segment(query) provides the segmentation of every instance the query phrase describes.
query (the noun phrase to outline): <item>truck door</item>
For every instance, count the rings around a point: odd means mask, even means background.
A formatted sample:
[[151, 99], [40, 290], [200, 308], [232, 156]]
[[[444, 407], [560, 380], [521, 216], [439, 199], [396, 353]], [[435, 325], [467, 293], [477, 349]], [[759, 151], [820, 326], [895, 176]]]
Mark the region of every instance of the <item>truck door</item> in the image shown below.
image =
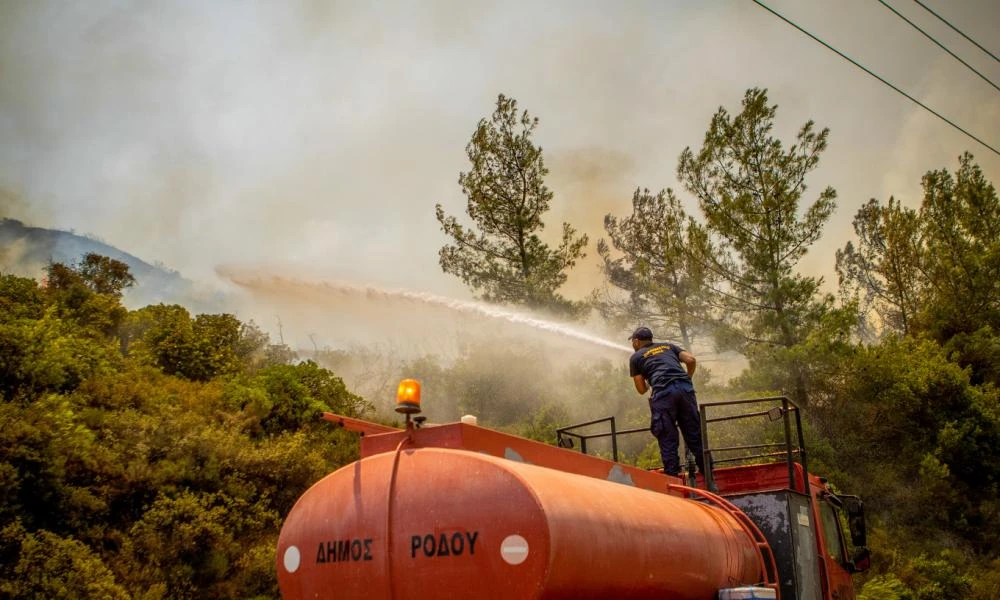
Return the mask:
[[849, 564], [846, 545], [837, 509], [828, 498], [817, 500], [819, 514], [821, 543], [820, 552], [824, 570], [827, 576], [827, 588], [825, 596], [831, 600], [855, 600], [851, 573], [848, 569]]

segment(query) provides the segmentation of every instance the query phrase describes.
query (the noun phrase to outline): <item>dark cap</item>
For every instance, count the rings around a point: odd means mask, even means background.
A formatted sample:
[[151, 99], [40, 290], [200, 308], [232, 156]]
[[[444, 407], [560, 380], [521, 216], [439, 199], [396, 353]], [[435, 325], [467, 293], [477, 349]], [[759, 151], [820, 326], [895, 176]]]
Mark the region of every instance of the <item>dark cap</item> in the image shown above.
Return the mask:
[[646, 327], [639, 327], [634, 331], [628, 339], [631, 340], [635, 339], [643, 341], [649, 340], [651, 341], [653, 337], [652, 331]]

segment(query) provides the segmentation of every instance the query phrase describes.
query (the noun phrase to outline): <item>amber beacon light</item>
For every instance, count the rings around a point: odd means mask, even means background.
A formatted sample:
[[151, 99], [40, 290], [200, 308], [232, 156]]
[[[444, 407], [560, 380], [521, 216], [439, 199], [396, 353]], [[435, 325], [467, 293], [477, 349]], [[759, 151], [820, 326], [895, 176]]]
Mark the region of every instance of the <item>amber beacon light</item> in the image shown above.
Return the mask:
[[396, 412], [407, 414], [416, 414], [421, 412], [420, 401], [421, 388], [419, 381], [412, 379], [404, 379], [399, 384], [397, 391]]

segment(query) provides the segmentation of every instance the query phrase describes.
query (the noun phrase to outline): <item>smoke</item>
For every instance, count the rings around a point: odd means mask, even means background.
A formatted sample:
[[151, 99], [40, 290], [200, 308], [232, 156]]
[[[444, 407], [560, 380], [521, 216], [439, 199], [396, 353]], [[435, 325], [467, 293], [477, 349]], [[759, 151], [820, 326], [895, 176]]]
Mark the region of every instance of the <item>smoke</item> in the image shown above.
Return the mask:
[[[578, 328], [492, 305], [403, 289], [388, 289], [368, 284], [302, 279], [287, 275], [225, 268], [219, 272], [248, 295], [246, 318], [280, 320], [283, 339], [299, 349], [299, 357], [310, 358], [335, 371], [352, 390], [371, 400], [380, 411], [391, 416], [393, 387], [402, 377], [416, 377], [424, 381], [427, 404], [433, 407], [433, 419], [454, 420], [471, 410], [493, 424], [508, 424], [523, 419], [549, 401], [572, 407], [574, 414], [587, 414], [598, 406], [610, 409], [606, 401], [597, 402], [596, 391], [581, 388], [580, 376], [611, 364], [623, 369], [631, 349]], [[627, 378], [622, 374], [617, 397], [629, 391]]]
[[[455, 295], [468, 293], [437, 267], [436, 250], [445, 242], [432, 213], [438, 201], [453, 215], [465, 209], [455, 178], [467, 165], [463, 149], [478, 120], [491, 112], [497, 92], [508, 93], [542, 121], [536, 136], [552, 166], [549, 184], [556, 195], [545, 234], [556, 237], [563, 220], [597, 241], [604, 213], [625, 214], [635, 187], [675, 187], [676, 157], [685, 146], [698, 146], [712, 113], [721, 103], [735, 110], [746, 87], [769, 86], [784, 135], [811, 117], [833, 129], [831, 148], [811, 182], [814, 190], [832, 184], [840, 190], [841, 208], [825, 239], [841, 242], [856, 208], [870, 196], [885, 195], [885, 180], [917, 183], [922, 172], [941, 163], [927, 154], [953, 156], [974, 145], [948, 131], [839, 59], [752, 5], [739, 3], [640, 2], [631, 4], [559, 2], [491, 5], [455, 2], [354, 4], [335, 2], [191, 3], [108, 0], [69, 5], [47, 2], [0, 4], [0, 183], [27, 201], [5, 211], [31, 224], [86, 231], [147, 260], [165, 263], [192, 278], [211, 278], [216, 264], [279, 262], [312, 268], [316, 275]], [[957, 117], [984, 115], [968, 124], [988, 128], [997, 101], [974, 82], [952, 95], [956, 66], [926, 72], [939, 56], [886, 11], [856, 0], [835, 7], [775, 1], [780, 9]], [[996, 12], [988, 1], [949, 7], [950, 16], [984, 40], [996, 29]], [[591, 245], [589, 258], [574, 271], [565, 293], [578, 298], [601, 283]], [[817, 251], [804, 266], [819, 274], [833, 270], [829, 252]]]
[[[466, 207], [456, 177], [469, 167], [464, 151], [478, 120], [491, 114], [498, 92], [511, 96], [541, 121], [534, 140], [544, 148], [554, 197], [543, 238], [556, 244], [564, 220], [590, 237], [589, 257], [575, 267], [562, 293], [578, 299], [602, 284], [595, 249], [605, 214], [628, 215], [633, 189], [674, 187], [689, 213], [698, 214], [695, 201], [676, 181], [677, 156], [686, 147], [699, 148], [712, 115], [721, 104], [734, 113], [747, 87], [766, 87], [779, 109], [775, 132], [786, 141], [810, 118], [832, 130], [829, 149], [807, 182], [815, 192], [831, 184], [839, 191], [839, 210], [800, 267], [833, 283], [833, 251], [851, 237], [850, 218], [869, 197], [914, 196], [925, 170], [954, 165], [954, 157], [972, 148], [990, 179], [1000, 181], [1000, 160], [749, 2], [692, 3], [679, 0], [470, 3], [453, 0], [422, 2], [201, 2], [102, 0], [70, 4], [41, 0], [0, 3], [0, 191], [0, 211], [34, 225], [87, 232], [151, 263], [162, 263], [192, 280], [232, 288], [215, 267], [230, 264], [247, 287], [232, 296], [240, 314], [299, 348], [348, 348], [382, 343], [389, 354], [458, 356], [463, 336], [525, 336], [552, 352], [613, 353], [610, 348], [503, 318], [416, 299], [471, 297], [458, 279], [441, 273], [436, 251], [447, 242], [434, 218], [435, 203], [460, 216]], [[996, 144], [997, 96], [880, 6], [860, 0], [823, 4], [776, 0], [770, 5]], [[1000, 25], [994, 1], [978, 0], [947, 7], [947, 15], [975, 38], [987, 42]], [[962, 42], [916, 13], [909, 15], [970, 57]], [[312, 283], [326, 280], [361, 282], [347, 291]], [[970, 58], [976, 66], [996, 77], [995, 66]], [[369, 288], [413, 291], [383, 297]], [[2, 259], [17, 259], [22, 250], [10, 247]]]
[[423, 292], [331, 281], [306, 281], [274, 274], [242, 272], [222, 267], [219, 274], [256, 296], [254, 306], [263, 306], [277, 315], [279, 310], [289, 316], [282, 317], [291, 330], [309, 331], [310, 336], [322, 331], [326, 343], [340, 348], [354, 339], [384, 340], [405, 339], [416, 340], [417, 348], [431, 341], [437, 354], [454, 355], [443, 346], [445, 341], [487, 335], [502, 337], [518, 336], [523, 339], [546, 344], [553, 350], [574, 347], [578, 356], [612, 357], [620, 359], [632, 350], [625, 344], [612, 342], [578, 328], [485, 303], [455, 299]]
[[[313, 359], [337, 372], [351, 389], [374, 401], [379, 408], [391, 415], [391, 393], [401, 377], [423, 378], [438, 411], [434, 418], [459, 418], [461, 398], [479, 407], [479, 412], [487, 419], [521, 419], [547, 402], [557, 402], [571, 409], [576, 420], [608, 416], [593, 411], [618, 411], [620, 416], [645, 406], [634, 395], [626, 366], [632, 348], [594, 333], [586, 326], [572, 325], [493, 305], [403, 289], [391, 289], [365, 284], [317, 280], [280, 273], [223, 268], [218, 272], [246, 295], [244, 319], [280, 324], [282, 340], [299, 349], [299, 356]], [[731, 353], [719, 355], [697, 352], [700, 368], [699, 381], [723, 382], [747, 366], [744, 359]], [[445, 377], [439, 369], [451, 369]]]

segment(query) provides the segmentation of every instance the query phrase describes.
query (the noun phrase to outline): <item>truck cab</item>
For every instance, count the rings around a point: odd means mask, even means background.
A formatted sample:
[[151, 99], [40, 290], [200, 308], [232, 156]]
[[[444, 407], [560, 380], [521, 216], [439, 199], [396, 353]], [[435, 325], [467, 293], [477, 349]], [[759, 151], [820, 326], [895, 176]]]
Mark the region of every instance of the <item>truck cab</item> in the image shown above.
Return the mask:
[[[862, 503], [856, 496], [840, 496], [832, 492], [824, 479], [805, 472], [800, 463], [793, 466], [793, 476], [790, 480], [784, 464], [777, 463], [719, 468], [713, 473], [718, 493], [743, 511], [761, 530], [771, 547], [779, 576], [781, 598], [788, 600], [854, 600], [852, 574], [866, 569], [869, 558], [865, 537]], [[851, 543], [857, 549], [850, 555], [843, 523], [855, 523], [855, 531], [850, 534]]]

